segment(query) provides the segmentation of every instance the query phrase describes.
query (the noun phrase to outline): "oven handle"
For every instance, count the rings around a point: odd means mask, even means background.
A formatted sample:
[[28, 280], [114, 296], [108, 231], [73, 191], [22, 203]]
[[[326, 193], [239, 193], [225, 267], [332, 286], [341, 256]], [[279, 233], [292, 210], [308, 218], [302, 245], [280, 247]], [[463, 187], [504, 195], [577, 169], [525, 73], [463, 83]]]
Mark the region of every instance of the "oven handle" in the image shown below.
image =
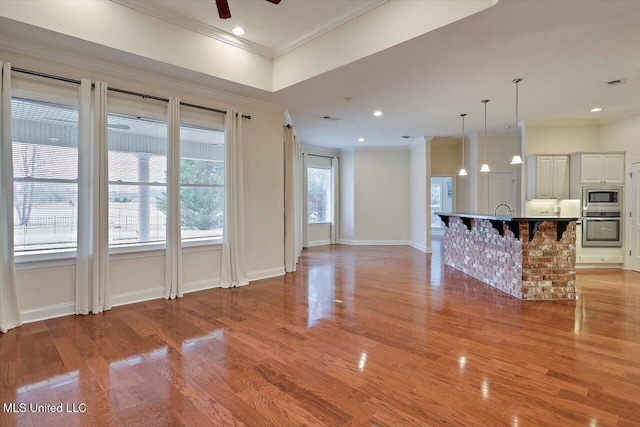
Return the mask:
[[619, 217], [612, 217], [608, 218], [585, 218], [582, 220], [583, 222], [588, 221], [619, 221], [623, 218]]

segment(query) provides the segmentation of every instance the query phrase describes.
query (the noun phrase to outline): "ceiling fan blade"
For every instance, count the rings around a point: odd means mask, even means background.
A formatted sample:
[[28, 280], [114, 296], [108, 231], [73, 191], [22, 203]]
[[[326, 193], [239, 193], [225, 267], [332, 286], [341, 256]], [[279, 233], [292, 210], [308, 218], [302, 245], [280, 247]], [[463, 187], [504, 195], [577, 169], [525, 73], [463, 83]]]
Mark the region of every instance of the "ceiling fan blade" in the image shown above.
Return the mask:
[[276, 5], [280, 3], [282, 1], [280, 0], [265, 0], [273, 4], [277, 4]]
[[215, 0], [219, 14], [220, 19], [227, 19], [231, 18], [231, 14], [230, 9], [228, 4], [228, 0]]

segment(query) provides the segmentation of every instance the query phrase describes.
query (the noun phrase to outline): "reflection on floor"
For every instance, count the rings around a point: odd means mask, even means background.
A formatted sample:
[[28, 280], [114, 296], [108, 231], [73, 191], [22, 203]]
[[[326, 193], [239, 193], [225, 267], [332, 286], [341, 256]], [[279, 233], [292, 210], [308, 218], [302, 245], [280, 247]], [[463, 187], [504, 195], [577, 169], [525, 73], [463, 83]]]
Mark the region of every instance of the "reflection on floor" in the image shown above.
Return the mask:
[[[442, 264], [440, 240], [434, 239], [432, 256], [407, 247], [326, 246], [305, 250], [297, 273], [257, 282], [240, 289], [200, 291], [177, 301], [158, 300], [117, 308], [98, 316], [68, 317], [29, 324], [0, 336], [0, 394], [5, 410], [0, 415], [0, 425], [239, 425], [258, 426], [281, 425], [518, 425], [639, 425], [640, 401], [640, 274], [618, 270], [578, 271], [579, 301], [535, 302], [519, 301]], [[31, 412], [30, 404], [64, 405], [63, 413]]]

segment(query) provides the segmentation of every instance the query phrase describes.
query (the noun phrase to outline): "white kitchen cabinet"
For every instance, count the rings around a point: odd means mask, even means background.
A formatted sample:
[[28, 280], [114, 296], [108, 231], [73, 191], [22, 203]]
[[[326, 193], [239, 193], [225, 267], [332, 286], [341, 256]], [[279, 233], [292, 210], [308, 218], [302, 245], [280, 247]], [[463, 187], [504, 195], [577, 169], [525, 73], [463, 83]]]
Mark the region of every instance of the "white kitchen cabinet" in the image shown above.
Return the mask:
[[594, 184], [624, 184], [624, 153], [582, 153], [580, 156], [581, 184], [587, 185]]
[[569, 157], [565, 155], [535, 155], [527, 157], [528, 183], [527, 199], [565, 199], [569, 198], [569, 192], [570, 188], [569, 183]]

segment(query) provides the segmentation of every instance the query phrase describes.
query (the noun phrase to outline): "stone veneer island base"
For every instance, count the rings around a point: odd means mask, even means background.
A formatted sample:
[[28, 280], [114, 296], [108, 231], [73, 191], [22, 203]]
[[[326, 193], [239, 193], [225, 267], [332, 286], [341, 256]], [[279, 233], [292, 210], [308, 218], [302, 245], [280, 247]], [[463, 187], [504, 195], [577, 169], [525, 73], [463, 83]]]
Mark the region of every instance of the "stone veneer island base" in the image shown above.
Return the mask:
[[444, 263], [453, 267], [485, 283], [519, 299], [530, 300], [575, 300], [576, 222], [578, 218], [520, 218], [438, 213], [445, 224], [444, 247]]

